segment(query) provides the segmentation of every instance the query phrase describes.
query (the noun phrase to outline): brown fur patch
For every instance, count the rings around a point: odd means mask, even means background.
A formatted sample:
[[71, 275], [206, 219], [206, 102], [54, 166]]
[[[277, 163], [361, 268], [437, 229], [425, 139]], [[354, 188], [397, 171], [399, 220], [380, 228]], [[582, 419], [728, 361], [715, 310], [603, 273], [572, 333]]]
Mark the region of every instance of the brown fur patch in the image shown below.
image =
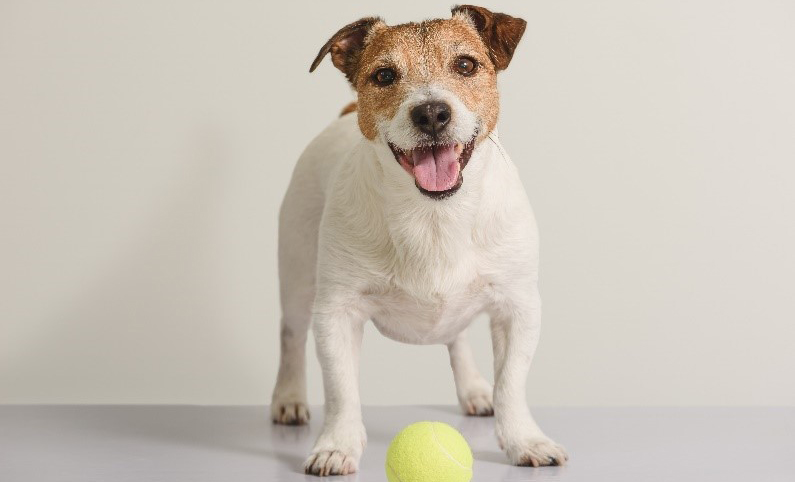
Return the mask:
[[490, 56], [497, 70], [503, 70], [507, 68], [512, 58], [514, 52], [526, 28], [526, 22], [522, 19], [499, 13], [492, 12], [484, 8], [471, 5], [454, 6], [452, 10], [453, 15], [461, 14], [469, 17], [480, 34], [482, 39], [489, 49]]
[[350, 103], [344, 107], [339, 115], [341, 117], [345, 115], [356, 111], [357, 109], [357, 102], [352, 102]]
[[[360, 58], [360, 70], [355, 87], [359, 96], [359, 126], [366, 138], [373, 139], [377, 136], [377, 125], [380, 120], [392, 118], [402, 102], [411, 90], [425, 85], [434, 84], [453, 92], [470, 110], [478, 115], [483, 127], [481, 135], [485, 137], [495, 126], [499, 112], [499, 99], [497, 90], [496, 71], [490, 59], [488, 50], [473, 26], [462, 17], [457, 16], [450, 19], [440, 19], [400, 25], [379, 30], [373, 34]], [[453, 64], [458, 56], [469, 56], [479, 64], [478, 71], [470, 77], [463, 76], [453, 69]], [[397, 81], [388, 87], [377, 86], [371, 78], [373, 72], [386, 66], [397, 71]]]
[[320, 50], [310, 68], [310, 72], [314, 71], [327, 54], [331, 52], [332, 63], [345, 74], [350, 82], [355, 83], [355, 77], [358, 70], [358, 59], [364, 48], [367, 35], [375, 25], [384, 25], [380, 18], [374, 17], [366, 17], [347, 25], [335, 33]]
[[[481, 125], [478, 142], [486, 137], [495, 127], [499, 112], [496, 72], [506, 67], [524, 30], [525, 21], [503, 14], [493, 13], [480, 7], [462, 6], [453, 8], [453, 17], [392, 26], [388, 26], [376, 18], [365, 18], [344, 27], [324, 45], [312, 66], [313, 71], [327, 53], [331, 52], [333, 64], [344, 73], [358, 93], [359, 126], [364, 136], [371, 140], [377, 138], [379, 121], [392, 118], [409, 92], [416, 88], [433, 84], [451, 91], [479, 118]], [[463, 76], [454, 69], [454, 63], [459, 56], [471, 57], [479, 66], [472, 76]], [[380, 68], [391, 68], [398, 74], [394, 84], [379, 87], [373, 80], [373, 74]]]

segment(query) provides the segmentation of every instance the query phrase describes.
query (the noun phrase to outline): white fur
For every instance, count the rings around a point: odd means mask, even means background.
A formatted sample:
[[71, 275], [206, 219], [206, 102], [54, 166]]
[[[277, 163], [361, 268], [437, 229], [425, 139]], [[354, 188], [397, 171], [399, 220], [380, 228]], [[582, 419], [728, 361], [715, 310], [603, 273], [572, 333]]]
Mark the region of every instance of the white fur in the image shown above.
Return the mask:
[[417, 87], [406, 95], [394, 116], [390, 119], [379, 119], [379, 130], [386, 139], [400, 149], [407, 151], [417, 146], [421, 141], [420, 135], [411, 122], [410, 111], [413, 107], [428, 101], [441, 101], [446, 103], [450, 106], [451, 118], [444, 132], [445, 138], [452, 142], [466, 143], [471, 140], [472, 136], [479, 127], [476, 115], [468, 109], [458, 97], [451, 92], [436, 85]]
[[[448, 345], [460, 404], [470, 414], [490, 414], [493, 402], [498, 440], [514, 465], [545, 465], [566, 459], [565, 451], [545, 436], [534, 422], [525, 400], [525, 382], [539, 334], [540, 302], [537, 289], [538, 239], [534, 216], [515, 169], [493, 132], [474, 149], [458, 193], [440, 201], [421, 195], [413, 180], [398, 163], [383, 138], [372, 141], [362, 138], [355, 113], [336, 120], [310, 144], [298, 162], [281, 210], [279, 252], [282, 307], [282, 359], [272, 407], [274, 420], [284, 423], [307, 421], [303, 347], [311, 318], [324, 378], [326, 415], [324, 427], [304, 468], [317, 476], [354, 472], [366, 442], [358, 390], [358, 363], [363, 324], [370, 319], [385, 336], [408, 343]], [[401, 147], [411, 148], [413, 127], [407, 124], [408, 106], [432, 96], [444, 98], [454, 110], [451, 133], [463, 140], [475, 131], [477, 118], [449, 93], [433, 88], [413, 93], [395, 118], [381, 123], [382, 135]], [[490, 314], [495, 358], [495, 390], [476, 369], [463, 331], [481, 311]]]

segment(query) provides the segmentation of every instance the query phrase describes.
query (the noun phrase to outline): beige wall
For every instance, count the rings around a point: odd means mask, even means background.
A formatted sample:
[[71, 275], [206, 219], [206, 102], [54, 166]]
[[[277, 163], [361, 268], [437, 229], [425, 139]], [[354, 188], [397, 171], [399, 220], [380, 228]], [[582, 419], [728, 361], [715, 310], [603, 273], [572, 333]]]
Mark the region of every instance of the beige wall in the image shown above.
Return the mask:
[[[345, 23], [374, 12], [392, 23], [447, 14], [450, 2], [277, 2], [136, 2], [4, 0], [0, 10], [0, 403], [267, 403], [274, 379], [277, 355], [276, 213], [293, 165], [303, 147], [351, 97], [342, 76], [327, 62], [312, 76], [307, 67], [329, 35]], [[501, 84], [504, 102], [500, 126], [503, 141], [521, 171], [540, 222], [545, 328], [528, 390], [532, 403], [562, 405], [795, 405], [795, 305], [793, 301], [795, 261], [795, 139], [795, 3], [782, 1], [625, 1], [491, 2], [487, 5], [528, 19], [527, 34]], [[454, 403], [455, 394], [444, 348], [398, 345], [369, 328], [366, 334], [362, 368], [362, 397], [365, 404]], [[492, 358], [484, 320], [473, 328], [474, 351], [486, 370]], [[323, 400], [318, 365], [310, 356], [310, 396], [313, 404]]]

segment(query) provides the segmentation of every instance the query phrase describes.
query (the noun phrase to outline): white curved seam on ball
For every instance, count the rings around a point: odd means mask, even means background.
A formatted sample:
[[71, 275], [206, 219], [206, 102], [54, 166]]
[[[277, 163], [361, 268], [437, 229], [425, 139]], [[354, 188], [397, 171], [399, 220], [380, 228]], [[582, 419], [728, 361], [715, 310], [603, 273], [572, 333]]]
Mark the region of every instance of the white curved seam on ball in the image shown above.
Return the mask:
[[472, 470], [471, 468], [467, 468], [453, 457], [440, 442], [436, 434], [435, 429], [433, 422], [429, 422], [431, 425], [432, 433], [435, 441], [444, 454], [451, 460], [463, 469], [467, 470], [471, 472]]
[[395, 470], [387, 460], [387, 466], [390, 470], [393, 475], [397, 478], [398, 482], [403, 482], [401, 478]]

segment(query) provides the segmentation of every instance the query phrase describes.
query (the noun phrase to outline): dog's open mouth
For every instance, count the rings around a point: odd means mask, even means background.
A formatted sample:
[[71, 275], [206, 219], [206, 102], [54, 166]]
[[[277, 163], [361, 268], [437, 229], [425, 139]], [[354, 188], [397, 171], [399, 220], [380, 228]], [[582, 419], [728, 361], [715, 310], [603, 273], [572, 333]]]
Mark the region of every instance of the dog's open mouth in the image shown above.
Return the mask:
[[435, 199], [445, 198], [455, 193], [461, 187], [463, 180], [462, 172], [472, 154], [476, 135], [468, 143], [435, 144], [417, 147], [408, 151], [404, 151], [389, 143], [390, 148], [399, 164], [414, 178], [416, 187], [424, 194]]

